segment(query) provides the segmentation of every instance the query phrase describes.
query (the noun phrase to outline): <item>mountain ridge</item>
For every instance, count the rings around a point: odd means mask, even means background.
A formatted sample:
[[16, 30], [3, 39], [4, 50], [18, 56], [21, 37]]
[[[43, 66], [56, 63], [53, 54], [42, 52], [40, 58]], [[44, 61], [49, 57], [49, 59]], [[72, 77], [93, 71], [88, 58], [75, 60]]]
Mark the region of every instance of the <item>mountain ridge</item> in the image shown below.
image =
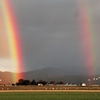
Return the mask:
[[1, 83], [13, 83], [13, 78], [11, 77], [15, 74], [23, 74], [24, 78], [23, 76], [23, 79], [27, 79], [31, 81], [33, 80], [33, 79], [37, 81], [42, 80], [50, 82], [51, 81], [58, 81], [69, 82], [73, 83], [82, 82], [87, 82], [87, 81], [89, 77], [87, 75], [85, 71], [79, 69], [77, 70], [78, 69], [71, 70], [71, 68], [69, 67], [57, 67], [59, 68], [52, 67], [52, 68], [50, 67], [48, 68], [36, 69], [36, 70], [25, 72], [19, 73], [15, 73], [6, 71], [4, 72], [0, 71], [0, 79], [2, 80]]

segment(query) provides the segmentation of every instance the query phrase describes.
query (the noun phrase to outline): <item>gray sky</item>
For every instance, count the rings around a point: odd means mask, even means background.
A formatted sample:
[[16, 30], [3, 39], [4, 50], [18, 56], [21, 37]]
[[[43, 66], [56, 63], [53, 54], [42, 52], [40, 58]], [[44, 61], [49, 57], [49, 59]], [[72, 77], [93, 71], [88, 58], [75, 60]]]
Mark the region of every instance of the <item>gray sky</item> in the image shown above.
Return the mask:
[[[19, 29], [22, 46], [23, 55], [24, 61], [24, 67], [25, 71], [48, 67], [57, 67], [68, 66], [72, 67], [72, 69], [80, 67], [80, 68], [85, 69], [84, 63], [84, 57], [83, 59], [84, 52], [82, 49], [82, 41], [84, 41], [82, 38], [81, 34], [80, 9], [79, 4], [78, 2], [82, 0], [12, 0], [13, 8], [15, 14]], [[86, 0], [87, 8], [86, 6], [87, 11], [89, 8], [89, 15], [92, 21], [90, 25], [90, 30], [95, 32], [93, 33], [89, 33], [94, 37], [92, 48], [93, 46], [93, 55], [95, 55], [95, 59], [93, 65], [96, 70], [100, 69], [99, 68], [100, 62], [99, 60], [100, 58], [99, 54], [100, 48], [99, 42], [100, 43], [99, 37], [100, 37], [100, 10], [100, 0]]]

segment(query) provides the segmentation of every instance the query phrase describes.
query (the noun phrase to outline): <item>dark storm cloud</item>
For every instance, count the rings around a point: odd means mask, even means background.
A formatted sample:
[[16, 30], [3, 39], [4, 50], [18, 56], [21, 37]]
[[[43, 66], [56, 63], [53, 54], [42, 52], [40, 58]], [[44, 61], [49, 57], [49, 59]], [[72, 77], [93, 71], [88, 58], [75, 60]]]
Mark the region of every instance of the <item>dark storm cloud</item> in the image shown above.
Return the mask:
[[[40, 68], [49, 67], [54, 67], [69, 66], [73, 67], [74, 66], [83, 66], [82, 57], [81, 52], [82, 54], [81, 47], [81, 39], [79, 21], [79, 10], [77, 0], [12, 0], [13, 5], [16, 16], [16, 20], [17, 19], [20, 31], [21, 40], [23, 48], [24, 59], [26, 68], [24, 69], [28, 70]], [[92, 13], [96, 13], [93, 11], [97, 11], [96, 14], [98, 14], [98, 7], [97, 10], [92, 9]], [[100, 13], [99, 15], [95, 15], [94, 17], [96, 17], [100, 16]], [[93, 9], [95, 6], [94, 4], [90, 4], [94, 6]], [[91, 2], [89, 0], [87, 1]], [[98, 0], [96, 1], [100, 2]]]

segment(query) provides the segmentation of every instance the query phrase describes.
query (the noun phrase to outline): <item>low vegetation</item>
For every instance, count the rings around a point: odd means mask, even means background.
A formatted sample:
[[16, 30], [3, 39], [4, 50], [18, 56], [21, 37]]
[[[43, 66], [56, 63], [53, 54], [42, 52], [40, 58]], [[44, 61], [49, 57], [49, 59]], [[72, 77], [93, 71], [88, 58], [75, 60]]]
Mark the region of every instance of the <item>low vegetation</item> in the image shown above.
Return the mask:
[[98, 92], [94, 93], [90, 93], [80, 92], [82, 93], [78, 92], [5, 92], [7, 93], [2, 92], [1, 94], [0, 92], [0, 99], [3, 100], [100, 100], [100, 93]]

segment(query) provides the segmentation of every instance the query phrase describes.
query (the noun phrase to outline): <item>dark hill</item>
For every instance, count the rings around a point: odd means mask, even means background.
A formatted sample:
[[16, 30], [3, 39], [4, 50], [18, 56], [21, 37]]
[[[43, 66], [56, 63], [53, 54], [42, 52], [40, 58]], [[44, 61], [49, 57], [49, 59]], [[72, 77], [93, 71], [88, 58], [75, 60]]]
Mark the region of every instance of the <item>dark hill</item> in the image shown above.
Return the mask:
[[[37, 81], [42, 80], [49, 81], [47, 82], [54, 81], [61, 81], [71, 83], [76, 83], [87, 82], [88, 78], [89, 78], [91, 77], [87, 77], [86, 72], [80, 69], [81, 68], [75, 69], [74, 67], [72, 71], [70, 67], [62, 67], [58, 68], [45, 68], [31, 71], [27, 72], [20, 73], [24, 75], [23, 79], [29, 79], [31, 82], [33, 79]], [[13, 81], [13, 77], [11, 76], [14, 76], [14, 73], [8, 72], [0, 72], [0, 79], [3, 81], [0, 81], [2, 83], [12, 83]]]

